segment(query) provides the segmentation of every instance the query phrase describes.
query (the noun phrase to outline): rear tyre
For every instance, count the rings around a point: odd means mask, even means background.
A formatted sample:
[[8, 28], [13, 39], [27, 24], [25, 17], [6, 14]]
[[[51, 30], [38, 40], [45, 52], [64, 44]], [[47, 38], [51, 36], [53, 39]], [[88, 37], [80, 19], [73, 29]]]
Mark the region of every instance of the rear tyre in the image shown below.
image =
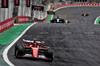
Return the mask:
[[84, 16], [84, 14], [81, 15]]
[[22, 45], [16, 45], [15, 48], [15, 54], [16, 58], [20, 58], [20, 56], [22, 56], [24, 52], [24, 49]]
[[16, 58], [19, 58], [19, 52], [16, 48], [16, 50], [15, 54]]
[[15, 50], [14, 54], [16, 57], [16, 52], [18, 45], [19, 44], [15, 44]]
[[89, 14], [85, 15], [88, 16], [89, 16]]

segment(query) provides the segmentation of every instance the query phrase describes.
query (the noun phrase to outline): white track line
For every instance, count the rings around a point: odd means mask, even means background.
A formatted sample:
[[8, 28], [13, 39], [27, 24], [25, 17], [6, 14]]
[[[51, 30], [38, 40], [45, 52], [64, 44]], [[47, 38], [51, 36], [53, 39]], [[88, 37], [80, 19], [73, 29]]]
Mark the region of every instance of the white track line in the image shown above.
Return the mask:
[[36, 24], [37, 23], [33, 23], [33, 24], [29, 26], [26, 30], [23, 31], [21, 35], [12, 42], [3, 52], [3, 58], [5, 61], [6, 62], [11, 66], [16, 66], [14, 64], [10, 62], [7, 55], [10, 48], [22, 37], [26, 32], [29, 28]]
[[94, 22], [95, 25], [97, 20], [99, 17], [100, 19], [100, 16], [98, 16]]

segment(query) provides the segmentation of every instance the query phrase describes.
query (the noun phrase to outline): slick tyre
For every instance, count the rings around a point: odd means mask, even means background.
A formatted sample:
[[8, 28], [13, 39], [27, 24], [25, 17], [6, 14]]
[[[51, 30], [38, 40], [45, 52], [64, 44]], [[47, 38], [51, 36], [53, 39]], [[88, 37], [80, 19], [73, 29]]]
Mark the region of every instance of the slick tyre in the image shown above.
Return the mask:
[[19, 46], [16, 46], [15, 50], [15, 54], [16, 58], [18, 58], [23, 55], [24, 51], [24, 49], [21, 45], [17, 45]]
[[47, 56], [50, 60], [48, 61], [52, 62], [54, 58], [53, 50], [49, 49], [48, 51], [47, 49]]

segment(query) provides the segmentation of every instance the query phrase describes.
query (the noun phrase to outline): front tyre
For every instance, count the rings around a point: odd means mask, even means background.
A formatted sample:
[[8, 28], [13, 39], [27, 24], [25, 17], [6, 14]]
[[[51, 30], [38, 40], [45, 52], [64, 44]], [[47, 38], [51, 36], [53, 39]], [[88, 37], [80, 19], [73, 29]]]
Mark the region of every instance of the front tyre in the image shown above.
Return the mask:
[[50, 49], [48, 50], [47, 51], [47, 56], [50, 62], [52, 62], [54, 58], [54, 51]]

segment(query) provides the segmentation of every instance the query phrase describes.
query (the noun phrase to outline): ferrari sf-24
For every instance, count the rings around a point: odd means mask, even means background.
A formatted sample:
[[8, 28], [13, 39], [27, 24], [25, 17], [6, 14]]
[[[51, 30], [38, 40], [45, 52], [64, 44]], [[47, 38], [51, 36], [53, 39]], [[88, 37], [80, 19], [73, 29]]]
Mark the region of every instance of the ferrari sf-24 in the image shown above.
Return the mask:
[[54, 51], [48, 47], [46, 46], [44, 46], [44, 41], [35, 41], [37, 40], [32, 41], [23, 39], [23, 44], [16, 44], [15, 47], [15, 53], [14, 54], [16, 58], [30, 58], [43, 59], [49, 61], [53, 61], [54, 55], [54, 53], [53, 55]]

